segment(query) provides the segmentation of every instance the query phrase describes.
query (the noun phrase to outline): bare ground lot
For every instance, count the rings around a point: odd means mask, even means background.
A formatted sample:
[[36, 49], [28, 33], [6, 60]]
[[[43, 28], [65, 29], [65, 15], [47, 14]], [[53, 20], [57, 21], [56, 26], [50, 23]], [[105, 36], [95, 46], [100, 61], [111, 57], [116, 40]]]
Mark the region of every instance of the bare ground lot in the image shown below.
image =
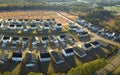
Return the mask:
[[11, 11], [7, 12], [9, 11], [1, 12], [0, 13], [0, 18], [9, 19], [7, 18], [18, 19], [49, 19], [53, 18], [57, 20], [55, 21], [58, 23], [63, 23], [61, 24], [65, 25], [69, 22], [68, 21], [60, 17], [56, 14], [55, 15], [54, 11], [41, 11], [37, 10], [39, 11], [35, 11], [29, 10], [31, 11]]

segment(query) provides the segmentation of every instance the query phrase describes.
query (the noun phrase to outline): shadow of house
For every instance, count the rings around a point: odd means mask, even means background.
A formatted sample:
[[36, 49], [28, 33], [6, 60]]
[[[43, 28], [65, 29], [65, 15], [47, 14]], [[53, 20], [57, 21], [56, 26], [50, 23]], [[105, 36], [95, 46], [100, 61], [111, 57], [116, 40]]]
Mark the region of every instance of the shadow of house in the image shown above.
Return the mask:
[[51, 51], [50, 54], [52, 58], [53, 62], [52, 62], [54, 69], [55, 67], [56, 72], [66, 72], [70, 69], [70, 65], [65, 61], [62, 55], [60, 55], [60, 53], [53, 51]]
[[25, 60], [25, 62], [22, 67], [20, 74], [21, 75], [26, 75], [30, 72], [39, 72], [39, 67], [38, 63], [36, 59], [36, 55], [31, 53], [32, 52], [28, 52], [27, 54], [26, 52], [26, 56], [24, 62]]
[[48, 69], [50, 62], [51, 58], [49, 53], [47, 52], [41, 52], [43, 53], [39, 53], [39, 61], [40, 67], [39, 65], [40, 71], [41, 72], [45, 74], [47, 74]]
[[75, 67], [76, 65], [76, 63], [74, 57], [74, 53], [73, 48], [67, 48], [62, 50], [62, 54], [67, 62], [67, 64], [68, 62], [71, 67]]
[[22, 53], [18, 52], [14, 52], [12, 55], [12, 59], [9, 64], [8, 71], [13, 71], [19, 64], [20, 66], [20, 68], [19, 68], [21, 71], [22, 61]]

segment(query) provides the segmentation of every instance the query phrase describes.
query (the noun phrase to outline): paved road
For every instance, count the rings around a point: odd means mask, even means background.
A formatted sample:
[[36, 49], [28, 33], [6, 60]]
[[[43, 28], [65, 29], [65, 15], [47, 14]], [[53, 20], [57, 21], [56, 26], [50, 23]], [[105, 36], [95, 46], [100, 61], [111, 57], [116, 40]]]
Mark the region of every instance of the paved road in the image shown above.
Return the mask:
[[96, 72], [98, 75], [108, 75], [109, 72], [111, 72], [120, 65], [120, 52], [116, 55], [115, 59], [110, 62], [108, 63], [110, 64], [108, 64], [103, 68]]
[[[93, 40], [98, 39], [102, 40], [109, 43], [119, 47], [120, 49], [120, 44], [114, 41], [106, 39], [90, 31], [86, 28], [83, 29], [94, 36], [96, 37], [92, 38]], [[73, 23], [75, 22], [71, 20], [61, 14], [57, 12], [54, 13], [66, 20]], [[80, 25], [76, 23], [77, 26], [81, 27], [83, 26], [80, 26]]]

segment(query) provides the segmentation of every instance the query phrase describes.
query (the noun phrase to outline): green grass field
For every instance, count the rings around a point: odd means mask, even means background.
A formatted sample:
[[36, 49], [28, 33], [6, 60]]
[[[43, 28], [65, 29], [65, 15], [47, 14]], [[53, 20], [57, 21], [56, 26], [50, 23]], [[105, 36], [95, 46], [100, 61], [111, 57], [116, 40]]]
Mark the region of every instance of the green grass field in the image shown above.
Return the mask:
[[115, 11], [119, 13], [120, 15], [120, 7], [118, 6], [108, 6], [103, 8], [110, 11]]

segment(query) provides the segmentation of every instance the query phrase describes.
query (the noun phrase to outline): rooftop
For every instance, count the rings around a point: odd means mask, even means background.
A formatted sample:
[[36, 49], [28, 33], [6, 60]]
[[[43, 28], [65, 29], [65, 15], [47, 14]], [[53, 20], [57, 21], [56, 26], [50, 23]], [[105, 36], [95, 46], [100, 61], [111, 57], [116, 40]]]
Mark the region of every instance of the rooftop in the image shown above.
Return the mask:
[[40, 57], [43, 58], [50, 58], [50, 56], [49, 52], [42, 52], [41, 54], [40, 52]]
[[12, 57], [22, 57], [22, 53], [16, 53], [18, 52], [14, 53], [13, 52]]

